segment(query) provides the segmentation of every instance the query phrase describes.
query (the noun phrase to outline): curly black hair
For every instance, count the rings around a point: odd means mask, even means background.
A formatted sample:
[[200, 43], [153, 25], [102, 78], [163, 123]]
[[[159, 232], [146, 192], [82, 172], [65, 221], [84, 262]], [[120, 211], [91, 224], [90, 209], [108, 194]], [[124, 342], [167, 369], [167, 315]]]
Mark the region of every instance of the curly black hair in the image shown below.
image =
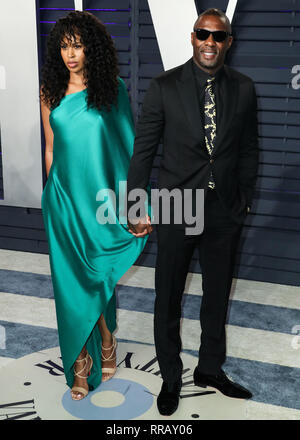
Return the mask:
[[84, 73], [84, 82], [87, 88], [87, 103], [88, 107], [94, 107], [100, 110], [105, 109], [109, 111], [112, 105], [117, 102], [118, 86], [118, 77], [119, 71], [118, 67], [117, 54], [111, 37], [100, 20], [90, 13], [85, 11], [75, 11], [70, 13], [65, 17], [58, 20], [49, 34], [47, 45], [47, 56], [42, 71], [42, 77], [40, 98], [52, 109], [57, 107], [64, 96], [68, 85], [70, 74], [63, 61], [60, 50], [62, 42], [66, 38], [70, 41], [75, 40], [78, 35], [80, 38], [80, 42], [84, 47], [85, 58]]

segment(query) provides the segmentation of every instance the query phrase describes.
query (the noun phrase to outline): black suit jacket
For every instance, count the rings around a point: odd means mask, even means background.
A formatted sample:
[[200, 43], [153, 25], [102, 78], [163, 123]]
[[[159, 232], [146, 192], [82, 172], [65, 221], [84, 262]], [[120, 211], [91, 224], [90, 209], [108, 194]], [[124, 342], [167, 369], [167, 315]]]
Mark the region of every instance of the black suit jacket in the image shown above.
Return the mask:
[[158, 189], [202, 189], [206, 192], [211, 170], [214, 177], [217, 192], [224, 207], [237, 223], [242, 223], [247, 212], [247, 206], [251, 206], [258, 168], [258, 142], [256, 97], [253, 80], [225, 65], [221, 90], [222, 110], [217, 128], [217, 136], [213, 153], [211, 158], [206, 149], [195, 80], [192, 67], [193, 59], [189, 59], [185, 64], [165, 72], [152, 80], [144, 100], [141, 115], [139, 119], [133, 153], [128, 174], [128, 191], [137, 188], [147, 189], [154, 157], [161, 139], [163, 143], [163, 151], [158, 180]]

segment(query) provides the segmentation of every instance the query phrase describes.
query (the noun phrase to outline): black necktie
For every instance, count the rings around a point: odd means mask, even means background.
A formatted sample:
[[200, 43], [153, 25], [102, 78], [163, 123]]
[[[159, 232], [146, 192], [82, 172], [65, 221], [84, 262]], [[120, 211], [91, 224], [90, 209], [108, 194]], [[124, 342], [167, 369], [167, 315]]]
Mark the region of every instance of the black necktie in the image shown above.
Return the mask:
[[[211, 156], [214, 148], [214, 144], [216, 136], [216, 112], [215, 97], [212, 85], [215, 78], [211, 78], [207, 80], [205, 90], [204, 117], [204, 121], [205, 141], [206, 147], [209, 154]], [[208, 186], [209, 188], [213, 189], [215, 188], [215, 184], [212, 173], [211, 174]]]

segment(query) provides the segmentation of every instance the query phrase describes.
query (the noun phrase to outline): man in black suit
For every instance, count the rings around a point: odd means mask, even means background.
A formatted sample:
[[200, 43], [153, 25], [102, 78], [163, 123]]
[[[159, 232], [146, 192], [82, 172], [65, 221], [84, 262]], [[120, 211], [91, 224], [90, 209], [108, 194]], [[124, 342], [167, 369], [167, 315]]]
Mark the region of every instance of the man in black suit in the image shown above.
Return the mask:
[[[171, 415], [177, 409], [181, 387], [182, 363], [180, 358], [181, 344], [180, 332], [181, 302], [190, 262], [196, 247], [202, 271], [202, 283], [203, 295], [200, 313], [201, 339], [198, 364], [194, 372], [194, 385], [215, 387], [228, 397], [249, 398], [253, 395], [247, 390], [229, 379], [221, 368], [226, 356], [225, 324], [234, 267], [234, 261], [244, 219], [250, 209], [257, 175], [258, 161], [258, 139], [255, 89], [251, 79], [223, 64], [225, 56], [233, 41], [230, 22], [222, 11], [210, 8], [198, 17], [191, 35], [194, 57], [181, 66], [165, 72], [152, 80], [144, 100], [141, 116], [139, 120], [133, 155], [128, 176], [128, 192], [135, 188], [145, 189], [148, 184], [153, 161], [161, 138], [163, 142], [163, 150], [158, 182], [158, 189], [204, 189], [204, 231], [197, 235], [185, 235], [185, 224], [157, 224], [158, 249], [155, 278], [156, 295], [154, 321], [154, 333], [157, 355], [163, 382], [157, 403], [160, 414]], [[151, 232], [151, 225], [140, 222], [136, 224], [129, 217], [129, 230], [138, 237]]]

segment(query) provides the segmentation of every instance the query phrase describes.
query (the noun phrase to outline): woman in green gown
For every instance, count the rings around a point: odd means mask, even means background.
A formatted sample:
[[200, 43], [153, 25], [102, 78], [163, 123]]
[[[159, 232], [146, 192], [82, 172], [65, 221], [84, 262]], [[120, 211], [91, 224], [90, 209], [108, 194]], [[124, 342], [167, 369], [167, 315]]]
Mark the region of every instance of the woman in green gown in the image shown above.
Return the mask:
[[[56, 23], [48, 38], [47, 56], [43, 69], [43, 77], [41, 89], [41, 107], [45, 138], [45, 161], [48, 178], [42, 196], [42, 210], [49, 247], [49, 257], [54, 294], [60, 347], [66, 380], [74, 400], [80, 400], [103, 381], [111, 378], [116, 370], [116, 340], [112, 333], [116, 327], [116, 313], [115, 290], [116, 283], [135, 261], [142, 251], [151, 228], [150, 224], [140, 237], [134, 236], [127, 229], [126, 222], [120, 220], [119, 205], [119, 182], [125, 182], [133, 148], [134, 130], [130, 105], [125, 84], [118, 76], [117, 58], [112, 40], [102, 23], [90, 13], [75, 11]], [[105, 189], [114, 191], [116, 203], [103, 196]], [[105, 222], [105, 213], [109, 211], [110, 223]]]

